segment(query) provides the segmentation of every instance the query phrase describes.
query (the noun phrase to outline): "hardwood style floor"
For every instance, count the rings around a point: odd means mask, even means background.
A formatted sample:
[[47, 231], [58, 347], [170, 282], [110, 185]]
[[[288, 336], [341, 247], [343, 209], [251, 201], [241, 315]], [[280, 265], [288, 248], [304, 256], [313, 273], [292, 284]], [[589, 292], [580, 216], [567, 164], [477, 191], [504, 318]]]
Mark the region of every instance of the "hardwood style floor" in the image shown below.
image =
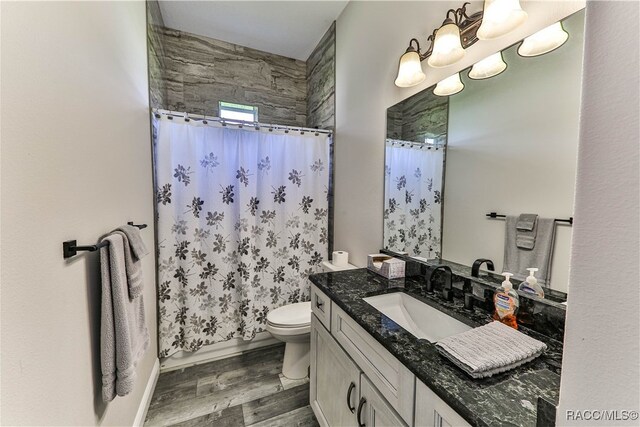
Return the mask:
[[296, 381], [289, 380], [281, 376], [281, 371], [285, 345], [277, 345], [262, 349], [254, 350], [239, 356], [160, 374], [144, 426], [178, 426], [185, 427], [208, 426], [233, 427], [294, 426], [304, 427], [319, 426], [309, 405], [309, 388], [308, 379]]

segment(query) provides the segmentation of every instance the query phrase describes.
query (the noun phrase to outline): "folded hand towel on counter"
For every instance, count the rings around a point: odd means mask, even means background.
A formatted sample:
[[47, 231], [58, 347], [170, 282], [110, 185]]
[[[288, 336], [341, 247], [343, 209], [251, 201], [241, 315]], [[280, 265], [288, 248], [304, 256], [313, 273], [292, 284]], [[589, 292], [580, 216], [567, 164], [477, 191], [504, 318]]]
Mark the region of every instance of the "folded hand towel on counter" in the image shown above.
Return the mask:
[[100, 249], [101, 277], [102, 281], [101, 312], [101, 360], [102, 382], [102, 397], [105, 402], [113, 400], [116, 395], [123, 396], [132, 391], [136, 374], [135, 368], [138, 362], [144, 354], [149, 344], [149, 334], [146, 326], [143, 295], [133, 299], [129, 297], [125, 259], [124, 235], [120, 233], [113, 233], [102, 239], [110, 243]]
[[[549, 286], [549, 283], [556, 227], [554, 218], [542, 218], [538, 217], [534, 228], [535, 232], [535, 246], [531, 249], [524, 249], [519, 247], [517, 236], [518, 232], [517, 227], [518, 216], [507, 216], [505, 228], [505, 242], [503, 270], [514, 273], [513, 280], [516, 282], [525, 280], [526, 276], [525, 272], [527, 268], [538, 268], [537, 278], [539, 283], [544, 286]], [[521, 243], [525, 242], [520, 238]]]
[[125, 265], [126, 269], [129, 294], [129, 298], [133, 299], [137, 297], [142, 293], [143, 287], [142, 266], [141, 259], [149, 253], [142, 239], [140, 231], [137, 227], [126, 225], [118, 228], [113, 232], [119, 234], [123, 237], [124, 245]]
[[447, 337], [436, 343], [437, 350], [473, 378], [484, 378], [512, 369], [532, 360], [542, 354], [547, 348], [545, 344], [514, 329], [499, 322], [495, 321], [488, 324], [462, 333]]

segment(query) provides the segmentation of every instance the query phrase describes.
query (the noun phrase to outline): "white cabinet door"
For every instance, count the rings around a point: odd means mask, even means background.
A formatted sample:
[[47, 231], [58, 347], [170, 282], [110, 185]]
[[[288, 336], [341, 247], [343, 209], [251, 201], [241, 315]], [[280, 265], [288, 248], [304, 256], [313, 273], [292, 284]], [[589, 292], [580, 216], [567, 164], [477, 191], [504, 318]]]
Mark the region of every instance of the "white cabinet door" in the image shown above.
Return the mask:
[[467, 422], [457, 413], [424, 384], [420, 381], [416, 381], [415, 418], [415, 427], [470, 427], [470, 424]]
[[412, 425], [414, 413], [413, 405], [415, 394], [415, 375], [410, 371], [362, 327], [334, 303], [331, 308], [331, 334], [363, 372], [385, 399], [404, 420], [405, 424]]
[[340, 347], [314, 314], [311, 323], [311, 372], [310, 381], [311, 385], [310, 396], [311, 406], [320, 424], [325, 427], [341, 427], [356, 426], [356, 410], [360, 389], [360, 371], [357, 366]]
[[364, 374], [361, 377], [361, 393], [357, 411], [357, 420], [360, 427], [399, 427], [406, 426], [406, 424], [399, 415], [395, 412], [391, 406], [375, 388]]

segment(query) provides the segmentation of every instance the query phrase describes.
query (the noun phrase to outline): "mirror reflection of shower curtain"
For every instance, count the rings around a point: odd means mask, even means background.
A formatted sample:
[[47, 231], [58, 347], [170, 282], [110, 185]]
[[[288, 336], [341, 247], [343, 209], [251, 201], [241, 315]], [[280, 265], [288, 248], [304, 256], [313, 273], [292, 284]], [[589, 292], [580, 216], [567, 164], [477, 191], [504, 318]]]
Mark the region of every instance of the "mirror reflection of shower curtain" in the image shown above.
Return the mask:
[[404, 144], [388, 140], [386, 144], [384, 219], [384, 247], [390, 250], [409, 253], [409, 255], [430, 258], [439, 258], [441, 254], [441, 216], [444, 149], [432, 147]]
[[163, 116], [154, 120], [154, 148], [157, 191], [159, 357], [166, 357], [180, 350], [195, 351], [203, 346], [236, 338], [250, 339], [266, 327], [266, 315], [270, 310], [285, 304], [308, 300], [308, 275], [321, 271], [320, 264], [327, 254], [328, 216], [327, 190], [329, 181], [328, 169], [330, 137], [325, 134], [248, 130], [179, 119], [170, 120]]

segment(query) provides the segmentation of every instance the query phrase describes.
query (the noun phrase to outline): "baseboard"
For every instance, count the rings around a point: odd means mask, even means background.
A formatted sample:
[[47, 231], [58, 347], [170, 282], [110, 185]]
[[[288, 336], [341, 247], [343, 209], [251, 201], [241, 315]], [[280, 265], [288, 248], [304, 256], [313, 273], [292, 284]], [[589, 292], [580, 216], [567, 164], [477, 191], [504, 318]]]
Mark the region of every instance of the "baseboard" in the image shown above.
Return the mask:
[[162, 360], [160, 366], [160, 372], [166, 372], [178, 369], [181, 369], [195, 365], [235, 356], [247, 351], [263, 347], [274, 345], [281, 342], [272, 337], [270, 333], [265, 331], [257, 334], [253, 340], [249, 341], [245, 341], [239, 338], [202, 347], [201, 349], [194, 353], [180, 352]]
[[156, 358], [143, 395], [136, 416], [134, 420], [133, 427], [141, 427], [143, 424], [146, 417], [147, 413], [159, 375], [160, 371], [160, 363], [158, 358]]

